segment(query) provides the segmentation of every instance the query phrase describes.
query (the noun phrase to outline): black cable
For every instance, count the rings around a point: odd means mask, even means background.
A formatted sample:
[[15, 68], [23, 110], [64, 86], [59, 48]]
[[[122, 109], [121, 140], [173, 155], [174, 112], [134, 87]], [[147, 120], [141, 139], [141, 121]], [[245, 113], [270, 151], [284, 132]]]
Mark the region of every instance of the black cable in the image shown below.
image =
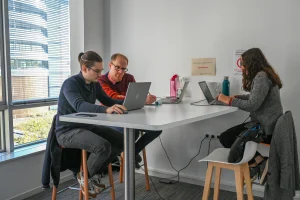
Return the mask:
[[[209, 143], [207, 155], [208, 156], [210, 152], [210, 150], [211, 140], [214, 138], [211, 137], [209, 141]], [[208, 166], [208, 161], [207, 163], [207, 168]]]
[[244, 121], [242, 124], [246, 122], [250, 117], [250, 114]]
[[171, 166], [177, 173], [177, 175], [168, 179], [164, 178], [165, 179], [160, 179], [160, 181], [163, 180], [171, 180], [177, 177], [177, 181], [173, 182], [169, 182], [173, 184], [174, 184], [179, 182], [180, 180], [180, 172], [188, 167], [194, 158], [195, 158], [200, 154], [203, 141], [208, 137], [203, 138], [200, 144], [200, 146], [197, 154], [193, 157], [191, 159], [188, 164], [184, 167], [182, 169], [178, 170], [174, 167], [167, 153], [166, 149], [165, 149], [161, 140], [160, 135], [159, 137], [161, 145], [164, 150], [167, 157]]
[[[165, 200], [159, 193], [151, 177], [149, 175], [148, 177], [150, 178], [151, 182], [154, 187], [156, 192], [162, 200]], [[145, 171], [141, 166], [140, 170], [141, 168], [144, 172], [145, 174]]]

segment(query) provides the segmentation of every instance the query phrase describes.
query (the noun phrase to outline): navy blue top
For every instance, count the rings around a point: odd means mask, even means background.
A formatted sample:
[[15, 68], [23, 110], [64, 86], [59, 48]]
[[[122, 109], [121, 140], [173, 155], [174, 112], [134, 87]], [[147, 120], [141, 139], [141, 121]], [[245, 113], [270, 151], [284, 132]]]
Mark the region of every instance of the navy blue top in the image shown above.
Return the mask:
[[[98, 82], [93, 82], [89, 84], [86, 83], [84, 78], [81, 72], [80, 73], [69, 78], [64, 81], [61, 88], [59, 97], [58, 102], [58, 106], [56, 122], [56, 132], [57, 138], [61, 134], [75, 128], [84, 128], [89, 129], [90, 125], [77, 123], [73, 123], [63, 122], [59, 121], [59, 116], [69, 114], [80, 112], [101, 113], [106, 113], [107, 108], [116, 104], [123, 104], [123, 100], [119, 100], [113, 99], [106, 95], [101, 86]], [[95, 105], [96, 99], [104, 105]]]

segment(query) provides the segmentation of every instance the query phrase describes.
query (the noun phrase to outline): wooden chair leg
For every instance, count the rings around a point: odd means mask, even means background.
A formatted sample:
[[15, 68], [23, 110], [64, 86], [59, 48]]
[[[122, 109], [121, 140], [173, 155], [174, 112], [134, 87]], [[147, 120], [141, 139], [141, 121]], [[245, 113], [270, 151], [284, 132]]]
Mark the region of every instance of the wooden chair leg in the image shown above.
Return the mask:
[[83, 166], [84, 178], [84, 198], [85, 200], [89, 200], [89, 193], [88, 180], [88, 176], [87, 161], [87, 154], [86, 150], [82, 150], [82, 162]]
[[83, 194], [81, 190], [79, 192], [79, 200], [83, 200]]
[[216, 166], [215, 180], [214, 189], [214, 200], [218, 200], [219, 198], [220, 181], [221, 173], [221, 168], [218, 166]]
[[146, 186], [146, 190], [149, 191], [150, 189], [149, 177], [148, 172], [147, 159], [146, 154], [146, 150], [144, 147], [143, 151], [143, 155], [144, 167], [145, 176]]
[[202, 200], [208, 200], [210, 191], [211, 180], [212, 178], [213, 167], [213, 163], [210, 162], [209, 161], [207, 170], [206, 175], [205, 184], [204, 189], [203, 196]]
[[120, 168], [119, 179], [120, 183], [123, 183], [123, 179], [124, 175], [123, 177], [124, 169], [124, 153], [121, 153], [120, 162]]
[[[83, 193], [81, 185], [79, 185], [80, 190], [79, 191], [79, 200], [83, 200]], [[80, 174], [81, 172], [82, 170], [83, 172], [83, 157], [81, 157]]]
[[53, 184], [52, 198], [52, 200], [56, 200], [57, 194], [57, 189]]
[[241, 165], [237, 165], [234, 170], [235, 174], [236, 187], [237, 199], [238, 200], [243, 200], [243, 175]]
[[251, 181], [249, 168], [248, 163], [246, 163], [242, 165], [242, 168], [245, 180], [247, 191], [248, 200], [254, 200], [253, 194], [252, 191], [252, 185]]
[[110, 182], [111, 190], [110, 189], [111, 196], [111, 200], [115, 200], [115, 191], [114, 186], [113, 175], [111, 162], [108, 166], [109, 181]]

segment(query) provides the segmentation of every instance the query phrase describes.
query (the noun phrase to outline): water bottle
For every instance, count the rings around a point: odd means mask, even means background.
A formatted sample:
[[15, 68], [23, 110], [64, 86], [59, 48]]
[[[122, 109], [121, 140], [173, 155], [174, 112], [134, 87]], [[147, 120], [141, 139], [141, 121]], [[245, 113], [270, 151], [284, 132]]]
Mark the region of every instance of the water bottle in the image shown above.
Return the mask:
[[224, 79], [222, 85], [222, 94], [227, 95], [225, 96], [229, 96], [230, 92], [230, 86], [229, 77], [228, 76], [224, 76]]

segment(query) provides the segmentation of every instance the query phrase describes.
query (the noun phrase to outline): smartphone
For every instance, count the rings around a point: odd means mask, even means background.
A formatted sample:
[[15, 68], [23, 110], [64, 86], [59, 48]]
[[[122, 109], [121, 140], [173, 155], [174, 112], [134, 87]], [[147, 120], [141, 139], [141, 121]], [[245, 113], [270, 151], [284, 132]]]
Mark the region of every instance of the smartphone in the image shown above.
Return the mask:
[[75, 116], [79, 116], [88, 117], [95, 117], [98, 115], [94, 114], [80, 113], [79, 114], [75, 114]]

